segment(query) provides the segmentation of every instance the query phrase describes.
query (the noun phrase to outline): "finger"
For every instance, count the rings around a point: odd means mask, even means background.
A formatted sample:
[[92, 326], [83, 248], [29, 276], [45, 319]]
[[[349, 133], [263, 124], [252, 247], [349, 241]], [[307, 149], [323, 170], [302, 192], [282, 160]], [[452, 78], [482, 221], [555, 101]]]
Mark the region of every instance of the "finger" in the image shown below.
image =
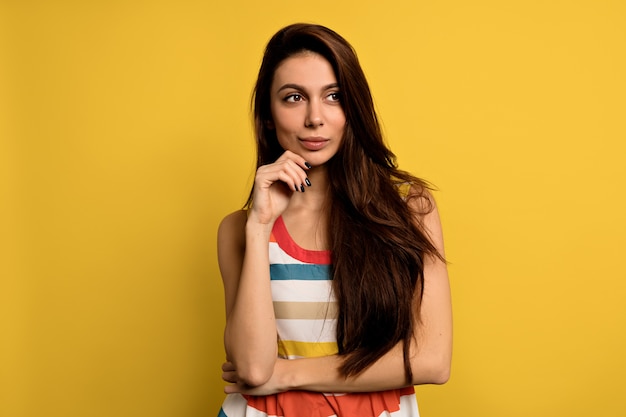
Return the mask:
[[287, 149], [277, 160], [277, 161], [286, 160], [286, 159], [294, 161], [294, 162], [304, 170], [308, 170], [312, 168], [311, 164], [310, 164], [301, 156], [288, 150]]
[[306, 182], [306, 174], [302, 171], [300, 167], [296, 165], [291, 161], [286, 161], [285, 165], [281, 172], [280, 179], [288, 185], [291, 190], [298, 192], [304, 192], [304, 185]]
[[258, 387], [253, 387], [240, 383], [235, 383], [237, 384], [232, 384], [225, 386], [224, 391], [227, 394], [236, 393], [240, 393], [246, 395], [266, 395], [269, 393]]
[[232, 384], [230, 385], [226, 385], [224, 388], [224, 393], [227, 394], [240, 393], [242, 392], [241, 387], [237, 384]]
[[238, 378], [236, 372], [232, 371], [228, 371], [230, 372], [223, 372], [222, 374], [222, 378], [225, 382], [232, 383], [236, 383], [238, 382]]
[[310, 182], [305, 171], [295, 161], [288, 159], [283, 159], [272, 164], [261, 167], [257, 170], [256, 182], [263, 188], [270, 188], [276, 181], [280, 181], [284, 183], [293, 191], [303, 191], [305, 185], [309, 186]]
[[[285, 171], [289, 173], [293, 180], [294, 184], [294, 190], [304, 192], [304, 186], [308, 187], [312, 185], [308, 178], [306, 170], [299, 162], [290, 159], [285, 161]], [[298, 156], [301, 162], [305, 162], [302, 158]], [[298, 155], [292, 154], [296, 157]]]
[[234, 371], [235, 369], [234, 365], [230, 362], [226, 362], [222, 364], [222, 371], [226, 372], [230, 371]]

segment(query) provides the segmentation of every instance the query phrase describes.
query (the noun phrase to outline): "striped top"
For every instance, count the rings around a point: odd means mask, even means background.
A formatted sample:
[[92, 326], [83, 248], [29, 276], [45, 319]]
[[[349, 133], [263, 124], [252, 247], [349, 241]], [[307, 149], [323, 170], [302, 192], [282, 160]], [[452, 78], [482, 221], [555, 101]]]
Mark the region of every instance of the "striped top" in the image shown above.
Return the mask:
[[[276, 320], [279, 356], [286, 359], [332, 355], [337, 353], [336, 331], [337, 303], [332, 290], [331, 251], [316, 251], [304, 249], [295, 243], [289, 234], [281, 216], [276, 221], [270, 238], [269, 249], [271, 289]], [[378, 417], [382, 416], [405, 417], [419, 417], [413, 386], [407, 388], [371, 393], [322, 393], [302, 391], [290, 391], [268, 396], [250, 396], [238, 394], [229, 394], [223, 404], [218, 417]]]
[[336, 331], [337, 304], [332, 289], [331, 270], [331, 251], [313, 251], [303, 249], [294, 242], [288, 233], [281, 216], [275, 223], [269, 245], [271, 288], [277, 327], [279, 356], [285, 358], [313, 357], [337, 354]]

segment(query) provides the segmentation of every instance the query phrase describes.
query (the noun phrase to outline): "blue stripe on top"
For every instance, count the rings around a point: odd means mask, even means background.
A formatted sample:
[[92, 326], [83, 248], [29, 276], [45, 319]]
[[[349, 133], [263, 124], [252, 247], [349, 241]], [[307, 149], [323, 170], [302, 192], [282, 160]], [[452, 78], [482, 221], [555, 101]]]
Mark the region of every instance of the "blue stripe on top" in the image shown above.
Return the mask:
[[331, 280], [330, 265], [308, 264], [270, 264], [270, 272], [271, 280]]

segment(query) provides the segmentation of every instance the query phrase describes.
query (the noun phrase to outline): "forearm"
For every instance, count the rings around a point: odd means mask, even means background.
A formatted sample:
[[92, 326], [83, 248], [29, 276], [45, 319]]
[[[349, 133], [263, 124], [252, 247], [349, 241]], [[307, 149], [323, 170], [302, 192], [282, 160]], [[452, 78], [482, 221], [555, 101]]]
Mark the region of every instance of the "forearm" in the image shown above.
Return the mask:
[[293, 360], [286, 364], [287, 369], [285, 382], [288, 390], [304, 390], [320, 392], [361, 392], [380, 391], [406, 386], [401, 352], [397, 361], [396, 357], [395, 347], [394, 352], [390, 352], [359, 375], [348, 377], [342, 376], [339, 370], [343, 359], [337, 355], [315, 358], [308, 358]]
[[313, 358], [306, 358], [289, 360], [285, 359], [278, 359], [275, 364], [274, 371], [268, 382], [259, 386], [251, 386], [242, 379], [234, 364], [228, 363], [224, 364], [222, 378], [232, 384], [225, 387], [225, 393], [242, 393], [252, 395], [268, 395], [284, 391], [297, 390], [320, 392], [334, 392], [338, 393], [383, 391], [402, 388], [408, 385], [428, 384], [441, 384], [447, 381], [450, 369], [450, 349], [437, 349], [434, 345], [418, 347], [414, 345], [411, 350], [410, 359], [413, 376], [412, 384], [407, 384], [404, 366], [402, 343], [399, 343], [372, 365], [356, 376], [344, 377], [339, 370], [343, 362], [343, 358], [337, 355]]
[[272, 374], [277, 355], [276, 326], [271, 294], [269, 271], [268, 244], [271, 225], [260, 225], [252, 223], [246, 226], [246, 249], [234, 305], [229, 313], [225, 331], [225, 347], [228, 359], [236, 365], [242, 379], [251, 385], [258, 385], [264, 383]]
[[[323, 392], [364, 392], [377, 391], [400, 388], [408, 385], [406, 379], [402, 347], [400, 342], [371, 366], [356, 376], [344, 377], [339, 370], [342, 364], [342, 358], [337, 355], [315, 358], [309, 358], [286, 361], [282, 365], [286, 366], [282, 373], [285, 379], [284, 383], [286, 390], [305, 390]], [[411, 358], [411, 366], [413, 373], [412, 385], [435, 383], [440, 384], [446, 382], [449, 376], [450, 356], [448, 352], [444, 351], [438, 352], [426, 346], [422, 348], [416, 346], [412, 349]]]

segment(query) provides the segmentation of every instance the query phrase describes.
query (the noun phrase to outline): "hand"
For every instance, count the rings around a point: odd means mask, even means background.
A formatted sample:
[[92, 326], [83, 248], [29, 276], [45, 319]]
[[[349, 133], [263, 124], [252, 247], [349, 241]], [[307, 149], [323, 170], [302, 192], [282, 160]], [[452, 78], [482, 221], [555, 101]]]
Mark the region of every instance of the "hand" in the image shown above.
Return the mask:
[[288, 374], [287, 370], [288, 366], [291, 361], [279, 358], [276, 362], [273, 374], [267, 382], [259, 386], [250, 386], [243, 383], [239, 380], [236, 369], [231, 362], [227, 362], [222, 365], [222, 379], [229, 384], [224, 389], [225, 394], [236, 393], [259, 396], [264, 395], [269, 395], [287, 391], [289, 387], [283, 382]]
[[265, 165], [258, 168], [255, 178], [253, 196], [253, 202], [250, 214], [250, 218], [262, 224], [269, 224], [276, 220], [284, 211], [287, 207], [290, 199], [294, 192], [304, 192], [304, 187], [309, 185], [306, 172], [310, 167], [301, 156], [289, 151], [285, 151], [274, 163]]

